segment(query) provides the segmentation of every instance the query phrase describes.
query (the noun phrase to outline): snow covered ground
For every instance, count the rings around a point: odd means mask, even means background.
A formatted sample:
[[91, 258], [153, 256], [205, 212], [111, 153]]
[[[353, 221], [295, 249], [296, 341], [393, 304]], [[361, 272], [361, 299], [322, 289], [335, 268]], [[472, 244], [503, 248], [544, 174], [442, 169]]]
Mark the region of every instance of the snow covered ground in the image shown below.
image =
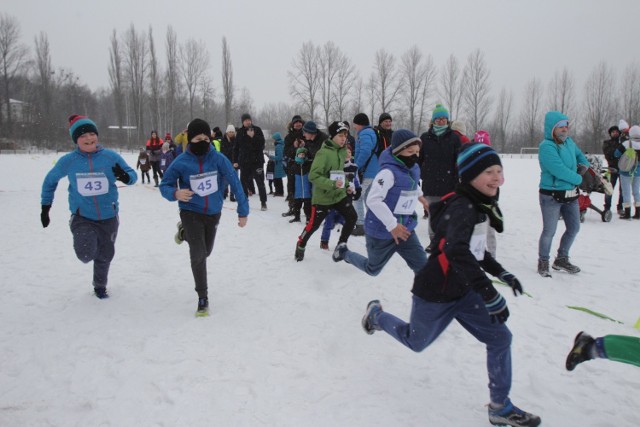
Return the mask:
[[[294, 243], [303, 225], [288, 223], [280, 214], [286, 210], [284, 199], [270, 197], [267, 211], [261, 213], [256, 195], [250, 199], [252, 208], [247, 228], [237, 228], [234, 203], [227, 202], [209, 265], [211, 317], [195, 318], [196, 299], [186, 246], [172, 242], [178, 215], [177, 204], [165, 201], [153, 186], [140, 184], [120, 189], [121, 223], [109, 285], [111, 299], [99, 300], [92, 295], [90, 266], [76, 260], [68, 228], [67, 181], [61, 181], [51, 213], [51, 225], [44, 230], [39, 222], [41, 181], [60, 155], [4, 155], [0, 155], [0, 201], [3, 212], [0, 266], [0, 426], [489, 426], [485, 407], [488, 397], [484, 347], [458, 325], [453, 323], [431, 347], [417, 355], [381, 332], [369, 337], [361, 329], [360, 320], [368, 300], [379, 298], [386, 310], [407, 319], [410, 309], [412, 273], [400, 258], [394, 258], [378, 277], [372, 278], [344, 263], [337, 264], [319, 246], [319, 232], [311, 238], [303, 263], [293, 261]], [[633, 326], [640, 315], [637, 255], [640, 220], [603, 222], [590, 210], [572, 251], [572, 260], [584, 270], [576, 276], [558, 273], [548, 280], [536, 274], [537, 243], [541, 225], [537, 194], [538, 170], [537, 159], [504, 158], [506, 180], [500, 202], [506, 218], [506, 232], [498, 237], [498, 260], [520, 278], [529, 296], [514, 297], [508, 288], [502, 290], [512, 312], [508, 324], [513, 333], [514, 381], [511, 396], [515, 404], [542, 417], [544, 426], [640, 426], [640, 368], [602, 360], [585, 363], [569, 374], [563, 365], [576, 333], [640, 335]], [[623, 325], [570, 309], [568, 305], [583, 306], [616, 318]], [[364, 237], [351, 237], [349, 247], [364, 253]], [[422, 221], [418, 234], [426, 245], [426, 221]], [[555, 252], [564, 225], [560, 225], [553, 246]], [[601, 207], [603, 195], [593, 194], [594, 203]], [[135, 165], [135, 155], [124, 154], [130, 165]], [[330, 245], [333, 249], [338, 237], [335, 230]]]

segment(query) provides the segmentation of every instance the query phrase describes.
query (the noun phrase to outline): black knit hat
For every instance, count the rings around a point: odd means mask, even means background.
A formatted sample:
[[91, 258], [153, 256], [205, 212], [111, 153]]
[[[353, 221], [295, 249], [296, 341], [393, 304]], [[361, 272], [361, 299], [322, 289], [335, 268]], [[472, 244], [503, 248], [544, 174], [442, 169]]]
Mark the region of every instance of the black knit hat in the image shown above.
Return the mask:
[[188, 124], [187, 131], [188, 142], [191, 142], [193, 138], [201, 134], [205, 134], [207, 137], [211, 138], [211, 129], [208, 123], [201, 119], [197, 118], [194, 119]]
[[392, 118], [390, 114], [385, 112], [386, 113], [382, 113], [379, 117], [378, 124], [380, 124], [384, 121], [387, 120], [391, 120], [392, 122]]
[[359, 113], [355, 115], [353, 119], [353, 123], [362, 126], [369, 126], [370, 122], [368, 116], [364, 113]]
[[245, 120], [249, 119], [247, 120], [252, 120], [250, 114], [246, 113], [245, 113], [241, 115], [241, 122], [242, 124]]
[[472, 181], [486, 169], [494, 165], [501, 165], [501, 161], [499, 156], [493, 148], [481, 143], [467, 143], [458, 156], [457, 163], [459, 179], [462, 184], [467, 184]]
[[340, 121], [341, 122], [335, 121], [329, 125], [328, 129], [330, 137], [332, 138], [342, 131], [349, 131], [349, 127], [347, 123]]
[[305, 123], [303, 119], [302, 119], [300, 115], [294, 115], [291, 121], [291, 125], [293, 125], [298, 122], [302, 123], [303, 124]]
[[613, 126], [612, 126], [608, 129], [608, 133], [610, 136], [613, 131], [618, 131], [620, 133], [619, 127], [615, 125]]

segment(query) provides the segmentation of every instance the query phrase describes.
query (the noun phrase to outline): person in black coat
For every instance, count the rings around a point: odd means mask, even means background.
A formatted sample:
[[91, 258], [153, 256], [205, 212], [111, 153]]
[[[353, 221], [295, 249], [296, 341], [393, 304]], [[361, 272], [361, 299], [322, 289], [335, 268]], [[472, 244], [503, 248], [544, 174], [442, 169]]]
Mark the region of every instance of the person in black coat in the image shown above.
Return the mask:
[[264, 158], [265, 140], [263, 132], [261, 128], [253, 125], [251, 116], [246, 113], [241, 116], [242, 126], [237, 132], [234, 158], [237, 160], [233, 167], [239, 167], [241, 176], [241, 181], [246, 195], [247, 195], [251, 184], [254, 180], [257, 187], [261, 203], [261, 210], [266, 210], [267, 195], [264, 180]]
[[295, 161], [297, 149], [303, 146], [302, 142], [304, 141], [302, 130], [304, 123], [300, 115], [294, 115], [288, 126], [288, 133], [284, 139], [284, 157], [287, 176], [287, 195], [286, 199], [289, 204], [289, 210], [281, 215], [284, 216], [290, 216], [294, 215], [293, 204], [295, 197], [295, 173], [291, 167]]
[[[621, 146], [622, 142], [620, 138], [621, 134], [618, 126], [611, 126], [608, 131], [610, 138], [611, 139], [603, 141], [602, 146], [602, 150], [608, 165], [608, 167], [615, 170], [610, 170], [610, 179], [612, 188], [615, 188], [619, 176], [617, 171], [618, 167], [618, 158], [616, 158], [614, 154], [619, 147]], [[624, 213], [622, 204], [623, 200], [621, 186], [619, 186], [619, 193], [618, 197], [617, 210], [619, 214]], [[604, 202], [604, 210], [610, 210], [612, 201], [612, 195], [605, 195]]]

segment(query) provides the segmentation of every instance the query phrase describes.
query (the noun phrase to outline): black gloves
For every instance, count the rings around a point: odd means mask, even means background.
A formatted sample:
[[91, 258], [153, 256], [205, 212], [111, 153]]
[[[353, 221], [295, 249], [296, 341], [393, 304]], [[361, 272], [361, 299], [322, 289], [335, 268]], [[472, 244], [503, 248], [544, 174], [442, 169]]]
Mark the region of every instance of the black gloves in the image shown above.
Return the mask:
[[506, 322], [510, 314], [505, 300], [499, 292], [491, 285], [481, 289], [480, 293], [489, 314], [492, 323], [496, 323], [496, 321], [501, 324]]
[[499, 279], [501, 280], [511, 287], [512, 291], [513, 289], [514, 296], [518, 296], [518, 292], [521, 296], [523, 293], [523, 289], [518, 279], [512, 274], [506, 271], [504, 271], [498, 275]]
[[130, 177], [122, 168], [119, 164], [120, 163], [116, 163], [116, 164], [112, 169], [113, 172], [117, 180], [118, 180], [124, 183], [124, 184], [128, 184], [130, 181]]
[[353, 200], [357, 200], [361, 197], [362, 191], [362, 187], [358, 187], [360, 188], [357, 188], [355, 194], [353, 198]]
[[42, 205], [41, 216], [41, 222], [43, 226], [43, 228], [46, 228], [50, 223], [49, 210], [50, 212], [51, 206], [52, 205]]

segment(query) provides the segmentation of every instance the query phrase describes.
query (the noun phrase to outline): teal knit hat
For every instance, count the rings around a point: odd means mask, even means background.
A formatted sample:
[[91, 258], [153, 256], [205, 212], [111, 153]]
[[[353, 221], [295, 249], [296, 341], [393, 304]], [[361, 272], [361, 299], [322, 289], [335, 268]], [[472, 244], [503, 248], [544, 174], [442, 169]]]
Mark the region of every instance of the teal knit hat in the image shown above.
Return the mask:
[[437, 104], [433, 111], [432, 116], [432, 121], [433, 121], [438, 118], [442, 118], [443, 117], [449, 120], [449, 111], [441, 104]]

